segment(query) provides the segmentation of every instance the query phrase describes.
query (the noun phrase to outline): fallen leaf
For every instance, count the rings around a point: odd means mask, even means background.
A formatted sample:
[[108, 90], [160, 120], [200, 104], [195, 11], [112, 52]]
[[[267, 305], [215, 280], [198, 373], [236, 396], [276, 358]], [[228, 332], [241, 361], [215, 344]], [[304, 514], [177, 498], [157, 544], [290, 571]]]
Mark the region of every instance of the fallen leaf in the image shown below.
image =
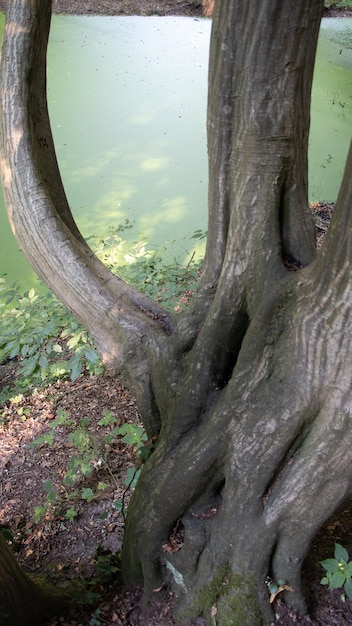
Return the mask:
[[294, 590], [293, 588], [287, 585], [280, 585], [276, 591], [270, 595], [270, 599], [269, 602], [272, 603], [273, 603], [278, 594], [279, 594], [283, 591], [288, 591], [293, 592]]

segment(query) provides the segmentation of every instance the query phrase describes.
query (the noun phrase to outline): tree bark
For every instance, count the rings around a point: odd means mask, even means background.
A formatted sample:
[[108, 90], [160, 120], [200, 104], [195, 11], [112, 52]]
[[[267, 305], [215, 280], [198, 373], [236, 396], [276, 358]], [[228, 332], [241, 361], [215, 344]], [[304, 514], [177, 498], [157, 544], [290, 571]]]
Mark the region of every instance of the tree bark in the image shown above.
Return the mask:
[[209, 229], [204, 269], [199, 289], [187, 313], [173, 316], [113, 275], [94, 257], [75, 226], [59, 177], [45, 100], [45, 53], [51, 14], [47, 0], [12, 1], [8, 12], [2, 64], [2, 135], [1, 162], [6, 201], [15, 233], [36, 270], [89, 329], [106, 364], [128, 381], [137, 398], [148, 435], [157, 438], [155, 450], [145, 465], [128, 509], [122, 563], [126, 582], [143, 585], [148, 597], [166, 582], [175, 590], [182, 624], [201, 614], [208, 624], [252, 626], [270, 623], [272, 616], [265, 579], [283, 579], [291, 589], [285, 600], [299, 610], [306, 611], [300, 584], [302, 564], [317, 529], [351, 492], [352, 388], [349, 375], [352, 357], [351, 310], [351, 228], [347, 228], [352, 199], [351, 148], [331, 230], [321, 253], [315, 256], [314, 227], [307, 201], [307, 156], [310, 98], [315, 53], [323, 0], [220, 0], [215, 7], [210, 55], [208, 112], [209, 162]]
[[25, 575], [18, 565], [11, 551], [0, 532], [0, 622], [1, 626], [36, 626], [46, 620], [55, 615], [59, 615], [67, 606], [67, 601], [56, 592], [41, 588], [33, 583], [31, 579]]
[[[269, 623], [272, 619], [265, 582], [267, 578], [284, 579], [293, 590], [286, 594], [288, 603], [302, 611], [306, 610], [300, 586], [301, 567], [315, 533], [351, 490], [350, 454], [351, 432], [348, 407], [352, 384], [345, 378], [341, 385], [341, 371], [351, 359], [351, 342], [342, 334], [351, 311], [348, 295], [351, 284], [348, 251], [342, 252], [342, 231], [351, 199], [349, 159], [336, 214], [344, 212], [343, 219], [336, 217], [333, 244], [344, 256], [330, 266], [324, 254], [315, 260], [313, 227], [307, 199], [307, 152], [310, 96], [315, 50], [323, 2], [278, 2], [244, 4], [228, 1], [217, 5], [214, 16], [211, 51], [208, 115], [209, 159], [209, 233], [203, 278], [193, 314], [197, 324], [202, 323], [192, 347], [179, 359], [177, 388], [168, 400], [157, 450], [147, 464], [130, 505], [125, 534], [123, 564], [127, 580], [139, 580], [150, 594], [168, 576], [179, 597], [182, 617], [202, 613], [210, 623], [211, 611], [216, 611], [218, 625]], [[184, 540], [173, 553], [172, 530], [183, 525]], [[344, 458], [337, 462], [333, 450], [342, 445]], [[326, 284], [334, 285], [334, 299], [326, 295]], [[322, 266], [328, 273], [322, 281]], [[202, 320], [198, 309], [208, 314]]]

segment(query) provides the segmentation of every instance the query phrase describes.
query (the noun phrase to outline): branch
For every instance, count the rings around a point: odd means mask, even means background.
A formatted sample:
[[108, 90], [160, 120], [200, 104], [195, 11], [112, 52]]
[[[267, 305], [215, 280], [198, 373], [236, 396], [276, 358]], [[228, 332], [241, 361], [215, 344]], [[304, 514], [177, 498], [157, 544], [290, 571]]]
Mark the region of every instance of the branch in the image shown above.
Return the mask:
[[315, 275], [317, 279], [315, 283], [317, 290], [326, 290], [326, 286], [331, 285], [335, 298], [350, 300], [352, 277], [351, 267], [352, 259], [352, 231], [351, 227], [352, 205], [352, 141], [351, 141], [340, 188], [332, 220], [321, 251], [316, 261], [313, 265], [312, 271], [316, 271]]
[[226, 281], [226, 290], [232, 290], [233, 298], [245, 291], [249, 308], [254, 309], [274, 277], [284, 272], [283, 256], [288, 253], [305, 265], [314, 259], [314, 226], [308, 206], [307, 187], [307, 157], [311, 87], [316, 47], [323, 5], [322, 0], [299, 0], [293, 4], [288, 0], [261, 0], [247, 5], [234, 0], [224, 0], [215, 6], [212, 32], [208, 113], [209, 159], [209, 228], [203, 285]]
[[13, 231], [30, 264], [61, 300], [85, 325], [95, 340], [102, 356], [112, 360], [114, 348], [117, 357], [116, 334], [125, 341], [136, 342], [143, 336], [158, 335], [162, 337], [172, 332], [173, 324], [172, 316], [156, 303], [112, 274], [97, 258], [90, 249], [77, 228], [69, 207], [58, 168], [48, 114], [46, 94], [46, 54], [51, 15], [51, 0], [13, 0], [8, 7], [1, 67], [2, 114], [1, 167], [6, 204]]

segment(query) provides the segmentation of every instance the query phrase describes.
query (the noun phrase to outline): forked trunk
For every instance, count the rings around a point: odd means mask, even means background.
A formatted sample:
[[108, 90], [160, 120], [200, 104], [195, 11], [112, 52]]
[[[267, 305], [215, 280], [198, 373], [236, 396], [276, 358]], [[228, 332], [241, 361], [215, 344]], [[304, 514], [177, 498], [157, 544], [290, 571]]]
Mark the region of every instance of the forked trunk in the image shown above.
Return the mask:
[[107, 271], [91, 252], [74, 224], [59, 176], [47, 112], [45, 92], [45, 51], [50, 21], [50, 0], [12, 0], [9, 5], [2, 61], [2, 129], [1, 162], [6, 201], [14, 232], [33, 266], [90, 331], [107, 366], [127, 380], [137, 397], [148, 436], [157, 439], [155, 449], [145, 465], [128, 509], [123, 552], [123, 571], [126, 581], [143, 585], [148, 596], [169, 582], [175, 592], [183, 625], [201, 614], [207, 624], [251, 626], [272, 621], [266, 577], [287, 583], [286, 600], [301, 611], [306, 609], [300, 586], [301, 567], [315, 532], [351, 491], [352, 407], [351, 259], [352, 146], [350, 152], [333, 222], [322, 252], [315, 258], [313, 223], [307, 202], [307, 155], [311, 82], [323, 0], [218, 0], [215, 4], [210, 59], [208, 115], [209, 179], [209, 229], [203, 276], [192, 306], [181, 316], [172, 315]]
[[[177, 340], [171, 368], [161, 354], [154, 374], [156, 403], [160, 410], [162, 426], [156, 450], [145, 467], [129, 507], [124, 543], [123, 564], [126, 580], [143, 583], [148, 595], [168, 579], [176, 593], [182, 622], [201, 614], [209, 624], [251, 626], [272, 621], [267, 579], [285, 580], [287, 601], [298, 610], [306, 611], [301, 588], [301, 568], [315, 533], [351, 490], [350, 451], [352, 436], [350, 421], [351, 383], [343, 371], [350, 371], [352, 351], [350, 332], [343, 331], [351, 314], [349, 245], [335, 225], [335, 244], [327, 243], [323, 255], [314, 260], [314, 231], [307, 198], [307, 156], [310, 94], [314, 57], [322, 7], [322, 1], [240, 3], [223, 0], [215, 9], [211, 53], [208, 122], [210, 175], [208, 244], [202, 281], [193, 312], [179, 323], [183, 333], [194, 329], [194, 338], [177, 355]], [[342, 225], [351, 204], [351, 158], [350, 154], [334, 222]], [[340, 248], [339, 260], [328, 261], [334, 245]], [[178, 336], [178, 328], [169, 342]]]

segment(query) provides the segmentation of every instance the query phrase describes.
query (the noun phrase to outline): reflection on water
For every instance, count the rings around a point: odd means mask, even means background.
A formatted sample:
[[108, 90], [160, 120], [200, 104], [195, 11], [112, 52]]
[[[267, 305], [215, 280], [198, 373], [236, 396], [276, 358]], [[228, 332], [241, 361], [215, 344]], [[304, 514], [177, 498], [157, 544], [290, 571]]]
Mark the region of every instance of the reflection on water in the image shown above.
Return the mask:
[[[135, 222], [135, 227], [125, 235], [135, 241], [141, 232], [154, 244], [158, 245], [170, 240], [177, 240], [176, 253], [182, 257], [191, 245], [182, 238], [199, 228], [206, 229], [207, 177], [206, 134], [205, 127], [208, 51], [211, 21], [190, 18], [95, 17], [53, 16], [48, 56], [48, 95], [51, 120], [61, 170], [70, 205], [80, 227], [85, 235], [103, 232], [110, 226], [117, 226], [127, 218]], [[340, 41], [335, 32], [348, 28], [350, 21], [324, 20], [314, 87], [310, 164], [310, 198], [333, 200], [336, 195], [349, 140], [351, 124], [351, 50]], [[12, 277], [21, 277], [27, 282], [30, 272], [17, 250], [1, 209], [0, 274], [6, 272]]]

